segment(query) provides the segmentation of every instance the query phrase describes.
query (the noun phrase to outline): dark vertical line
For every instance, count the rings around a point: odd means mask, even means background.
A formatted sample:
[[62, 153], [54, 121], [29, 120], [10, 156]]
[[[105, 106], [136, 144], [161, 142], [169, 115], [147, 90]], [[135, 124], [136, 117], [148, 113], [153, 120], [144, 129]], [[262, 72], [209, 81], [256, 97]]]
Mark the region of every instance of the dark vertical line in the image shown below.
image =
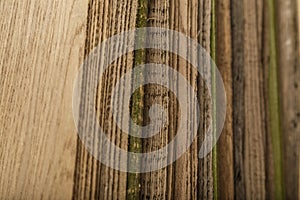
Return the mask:
[[[202, 83], [202, 81], [200, 76], [198, 73], [197, 78], [197, 88], [198, 86], [197, 95], [197, 99], [199, 99], [200, 109], [200, 121], [199, 125], [200, 125], [197, 131], [197, 136], [198, 134], [197, 140], [197, 144], [201, 144], [201, 137], [198, 136], [201, 134], [200, 130], [203, 130], [203, 121], [201, 116], [202, 110], [203, 105], [202, 104], [201, 92], [202, 88], [201, 89]], [[201, 188], [201, 174], [202, 168], [201, 163], [202, 163], [200, 159], [198, 159], [198, 168], [197, 177], [198, 175], [197, 182], [197, 199], [202, 199], [201, 193], [202, 195]], [[202, 10], [201, 5], [202, 5], [200, 0], [198, 6], [197, 10], [199, 14], [198, 17], [197, 21], [198, 31], [197, 40], [200, 44], [202, 27], [201, 18], [202, 12], [199, 12]], [[200, 149], [200, 145], [197, 145], [197, 151], [198, 153]], [[196, 62], [200, 62], [198, 58]], [[198, 54], [197, 52], [197, 56], [199, 56]]]
[[[211, 78], [212, 86], [211, 84], [212, 94], [212, 126], [213, 142], [216, 138], [216, 95], [215, 70], [216, 70], [214, 65], [212, 63], [211, 66]], [[212, 0], [211, 3], [211, 37], [210, 41], [211, 49], [211, 56], [213, 61], [215, 62], [216, 60], [216, 18], [215, 11], [216, 7], [215, 4], [215, 0]], [[212, 158], [213, 188], [213, 198], [216, 200], [218, 199], [218, 192], [217, 163], [217, 146], [214, 146], [212, 152]]]
[[231, 0], [231, 11], [232, 41], [232, 66], [233, 88], [233, 122], [234, 162], [234, 181], [235, 199], [244, 199], [245, 195], [246, 195], [245, 191], [244, 168], [244, 134], [245, 130], [244, 95], [245, 97], [244, 90], [245, 86], [244, 75], [244, 49], [243, 45], [244, 31], [244, 0]]

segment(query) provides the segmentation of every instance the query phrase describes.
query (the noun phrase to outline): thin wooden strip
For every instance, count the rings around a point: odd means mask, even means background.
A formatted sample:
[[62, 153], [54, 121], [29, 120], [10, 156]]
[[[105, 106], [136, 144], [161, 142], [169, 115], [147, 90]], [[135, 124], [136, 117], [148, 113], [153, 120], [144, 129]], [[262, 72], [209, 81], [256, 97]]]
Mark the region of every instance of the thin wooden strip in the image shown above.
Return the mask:
[[233, 104], [235, 109], [233, 113], [234, 123], [235, 181], [235, 199], [254, 198], [265, 198], [265, 175], [264, 156], [265, 136], [266, 132], [263, 121], [264, 117], [263, 107], [264, 103], [264, 97], [260, 95], [263, 92], [264, 86], [261, 81], [260, 74], [260, 70], [262, 66], [261, 58], [262, 47], [261, 42], [262, 38], [259, 34], [262, 29], [262, 4], [251, 1], [246, 1], [242, 2], [232, 1], [232, 20], [233, 18], [232, 28], [234, 41], [233, 42], [233, 90]]
[[217, 1], [216, 2], [216, 63], [219, 70], [222, 75], [225, 84], [227, 101], [226, 119], [224, 128], [219, 140], [218, 145], [218, 175], [219, 195], [220, 199], [234, 199], [234, 185], [233, 152], [233, 133], [232, 110], [232, 71], [231, 66], [232, 62], [231, 35], [231, 18], [230, 1]]
[[261, 70], [262, 77], [261, 78], [264, 83], [264, 90], [261, 94], [261, 96], [264, 96], [265, 101], [263, 106], [261, 107], [264, 107], [265, 115], [265, 120], [264, 118], [265, 123], [265, 127], [267, 132], [266, 139], [266, 155], [268, 155], [266, 158], [266, 191], [267, 191], [266, 195], [266, 199], [274, 199], [275, 197], [275, 178], [274, 174], [275, 170], [274, 155], [272, 139], [272, 133], [270, 130], [270, 113], [269, 104], [270, 106], [268, 94], [269, 90], [269, 85], [267, 80], [269, 80], [270, 50], [270, 16], [269, 11], [268, 4], [266, 4], [263, 9], [264, 9], [264, 18], [263, 22], [265, 27], [263, 31], [263, 66]]
[[[198, 160], [198, 199], [213, 199], [214, 192], [213, 185], [214, 184], [213, 180], [212, 161], [213, 157], [211, 152], [204, 158]], [[203, 48], [209, 53], [211, 52], [211, 19], [212, 15], [211, 0], [205, 1], [199, 1], [198, 14], [199, 12], [198, 19], [198, 41]], [[198, 86], [197, 84], [198, 92], [198, 97], [200, 104], [201, 115], [200, 118], [199, 138], [197, 142], [198, 144], [198, 149], [201, 146], [209, 125], [212, 114], [210, 104], [211, 100], [208, 95], [207, 86], [211, 85], [211, 83], [205, 83], [203, 77], [198, 77]], [[203, 69], [202, 74], [205, 76], [206, 80], [211, 80], [211, 69]], [[200, 64], [203, 64], [207, 65], [207, 63], [203, 63], [202, 57], [200, 55], [199, 60]]]
[[[144, 88], [142, 87], [137, 91], [131, 91], [135, 93], [132, 97], [131, 108], [131, 116], [140, 127], [143, 123], [143, 119], [144, 93]], [[139, 199], [141, 195], [140, 194], [141, 182], [139, 173], [128, 173], [127, 180], [126, 199]], [[136, 23], [136, 28], [141, 28], [147, 26], [148, 6], [148, 0], [138, 0], [138, 7]], [[142, 139], [134, 137], [129, 137], [128, 151], [142, 153]], [[140, 49], [135, 52], [134, 57], [134, 67], [140, 65], [145, 64], [146, 60], [146, 49]], [[146, 34], [137, 39], [136, 43], [141, 43], [138, 45], [144, 45], [147, 41]], [[142, 82], [145, 75], [144, 71], [141, 71], [139, 75], [132, 80], [134, 81], [138, 81]], [[130, 132], [137, 132], [131, 126]]]
[[[299, 26], [297, 29], [297, 13], [300, 13], [297, 9], [296, 1], [287, 0], [285, 1], [280, 0], [275, 4], [274, 2], [275, 9], [273, 17], [277, 20], [274, 25], [277, 29], [277, 38], [278, 52], [277, 56], [279, 75], [281, 100], [280, 98], [281, 110], [280, 117], [282, 125], [281, 129], [283, 141], [283, 155], [277, 150], [278, 157], [275, 161], [284, 163], [284, 180], [282, 180], [282, 174], [278, 173], [280, 169], [277, 169], [277, 187], [282, 187], [283, 182], [285, 186], [285, 199], [300, 199], [299, 192], [299, 151], [298, 147], [299, 143], [300, 125], [300, 94], [299, 90], [300, 80], [299, 40]], [[283, 157], [283, 161], [280, 160], [281, 156]], [[280, 167], [278, 163], [276, 167]], [[277, 136], [275, 139], [281, 136]]]
[[[90, 174], [94, 172], [94, 165], [91, 163], [95, 162], [93, 158], [89, 154], [86, 150], [84, 145], [78, 137], [77, 152], [76, 167], [74, 171], [75, 175], [74, 181], [73, 196], [74, 199], [84, 199], [90, 197], [92, 194], [93, 188], [89, 187], [90, 180], [92, 176]], [[85, 47], [85, 56], [87, 56], [90, 52], [96, 45], [94, 42], [96, 37], [98, 38], [102, 36], [95, 35], [96, 29], [95, 27], [97, 23], [93, 26], [94, 21], [97, 21], [97, 17], [95, 15], [96, 11], [98, 7], [98, 3], [95, 1], [90, 1], [89, 6], [87, 20], [86, 40]], [[83, 79], [85, 85], [89, 79], [90, 80], [92, 79], [87, 77], [92, 75], [85, 73], [85, 77]], [[83, 93], [81, 97], [85, 101], [88, 95]], [[87, 126], [83, 124], [80, 128], [82, 128], [78, 131], [83, 131]], [[107, 13], [106, 16], [101, 18], [107, 19]], [[85, 113], [88, 111], [83, 111], [81, 112]], [[102, 14], [106, 14], [103, 11]], [[101, 13], [98, 14], [101, 15]]]
[[[197, 199], [198, 193], [198, 169], [199, 171], [198, 163], [199, 157], [198, 159], [199, 147], [197, 146], [200, 146], [197, 139], [195, 139], [192, 144], [190, 148], [188, 153], [190, 154], [189, 159], [189, 163], [190, 171], [188, 175], [189, 191], [189, 196], [186, 197], [192, 199]], [[198, 7], [200, 1], [196, 0], [190, 0], [189, 3], [190, 20], [189, 27], [190, 25], [189, 37], [196, 41], [198, 41], [198, 34], [199, 30], [198, 23], [198, 16], [200, 15]], [[199, 89], [198, 86], [198, 78], [199, 74], [195, 70], [191, 64], [187, 63], [189, 67], [190, 71], [189, 79], [188, 80], [195, 92], [195, 94], [197, 94]], [[191, 59], [197, 62], [198, 56], [198, 52], [188, 51], [188, 55], [189, 55]], [[193, 114], [191, 114], [190, 118], [190, 122], [197, 118], [199, 119], [201, 117]], [[191, 105], [199, 104], [199, 100], [195, 102], [191, 102]], [[191, 124], [191, 130], [195, 129], [194, 128], [194, 124]], [[193, 113], [192, 106], [191, 106], [190, 111], [190, 113]]]
[[261, 54], [262, 50], [260, 44], [262, 38], [258, 30], [262, 25], [261, 21], [255, 16], [262, 16], [262, 9], [257, 7], [255, 2], [246, 1], [245, 4], [245, 31], [244, 45], [245, 51], [245, 59], [244, 63], [245, 67], [245, 94], [244, 98], [245, 102], [245, 143], [245, 172], [246, 198], [265, 198], [266, 193], [265, 190], [265, 168], [264, 164], [265, 158], [264, 150], [265, 140], [264, 140], [266, 133], [265, 128], [262, 121], [264, 112], [262, 112], [262, 103], [265, 99], [260, 95], [264, 85], [260, 83], [259, 72], [262, 66], [261, 62], [262, 58]]
[[[141, 175], [141, 199], [166, 199], [167, 177], [167, 168], [163, 168], [153, 172], [145, 173]], [[157, 85], [149, 85], [145, 87], [145, 96], [144, 103], [145, 107], [144, 112], [144, 123], [146, 124], [151, 123], [148, 117], [149, 113], [148, 112], [151, 105], [157, 104], [161, 105], [165, 109], [167, 110], [169, 102], [167, 101], [168, 97], [168, 90], [158, 85], [163, 83], [168, 84], [168, 77], [162, 77], [158, 80], [156, 80]], [[169, 8], [169, 1], [167, 0], [160, 1], [154, 0], [148, 0], [148, 16], [147, 20], [150, 27], [163, 28], [168, 28]], [[154, 43], [158, 49], [150, 49], [146, 51], [146, 63], [164, 64], [168, 64], [168, 55], [160, 49], [162, 45], [168, 45], [168, 40], [166, 35], [163, 35], [163, 29], [162, 33], [157, 35], [159, 44]], [[168, 140], [168, 125], [159, 131], [154, 137], [143, 140], [143, 152], [149, 152], [157, 150], [161, 148], [167, 144]], [[144, 77], [146, 81], [155, 75], [152, 74], [154, 73], [150, 68], [146, 68]], [[159, 116], [159, 112], [155, 112], [153, 116]], [[151, 38], [147, 38], [147, 42], [152, 42]], [[160, 160], [156, 160], [156, 162], [161, 162]], [[158, 123], [156, 126], [160, 126]]]
[[[172, 177], [173, 185], [172, 183], [173, 190], [171, 198], [182, 199], [193, 199], [197, 198], [198, 192], [197, 184], [198, 174], [198, 152], [197, 141], [194, 141], [193, 143], [186, 153], [177, 160], [170, 168], [175, 171]], [[171, 8], [173, 12], [178, 14], [171, 15], [170, 20], [172, 23], [170, 28], [177, 31], [181, 32], [190, 37], [196, 40], [198, 31], [198, 1], [189, 1], [171, 2]], [[185, 60], [181, 58], [176, 55], [171, 55], [171, 66], [173, 67], [184, 76], [186, 80], [192, 87], [197, 92], [197, 77], [198, 75], [190, 64]], [[180, 120], [180, 116], [179, 109], [184, 112], [189, 111], [192, 113], [190, 109], [191, 109], [188, 104], [187, 107], [181, 107], [176, 111], [178, 114], [172, 117], [178, 117], [172, 120], [177, 122], [175, 123], [184, 123], [189, 124], [193, 119], [198, 116], [189, 115], [189, 119], [185, 122]], [[196, 61], [197, 59], [197, 52], [191, 52], [187, 47], [187, 56]], [[173, 136], [178, 133], [176, 131], [171, 133]], [[178, 88], [177, 82], [173, 85]], [[199, 102], [191, 102], [190, 101], [191, 105]], [[188, 126], [189, 130], [194, 127], [189, 127]], [[185, 48], [180, 46], [177, 48]], [[176, 145], [173, 147], [176, 148]]]
[[276, 43], [275, 22], [276, 18], [275, 5], [275, 1], [269, 0], [268, 2], [270, 26], [270, 34], [269, 38], [270, 52], [269, 75], [268, 85], [269, 87], [269, 104], [270, 124], [270, 128], [272, 140], [274, 156], [273, 155], [274, 161], [274, 166], [275, 166], [274, 170], [275, 192], [275, 197], [279, 199], [283, 199], [284, 197], [283, 185], [282, 154], [282, 145], [281, 143], [282, 139], [280, 129], [280, 121], [278, 88], [278, 77], [277, 54]]
[[[216, 111], [216, 70], [215, 66], [211, 65], [211, 78], [212, 102], [212, 130], [213, 138], [216, 139], [216, 128], [217, 130], [216, 123], [217, 125], [216, 118]], [[216, 7], [215, 3], [216, 4], [215, 0], [211, 0], [211, 36], [210, 40], [211, 44], [211, 57], [214, 62], [216, 61]], [[218, 176], [217, 151], [217, 147], [215, 146], [212, 151], [212, 162], [213, 182], [213, 199], [218, 199]]]
[[234, 151], [234, 177], [235, 195], [235, 199], [244, 199], [245, 191], [245, 185], [244, 156], [243, 143], [244, 139], [245, 123], [245, 114], [244, 110], [245, 104], [244, 100], [242, 99], [245, 94], [244, 88], [245, 84], [244, 63], [244, 50], [243, 45], [244, 31], [243, 25], [244, 23], [243, 18], [244, 20], [243, 14], [244, 6], [243, 1], [235, 0], [231, 0], [232, 16], [232, 38], [234, 38], [232, 41], [233, 63], [232, 67], [233, 75], [233, 115]]
[[[168, 135], [170, 139], [172, 136], [173, 138], [176, 133], [178, 125], [178, 120], [179, 110], [178, 105], [175, 104], [177, 103], [170, 103], [169, 114], [170, 123], [169, 124], [169, 131]], [[175, 164], [173, 164], [168, 166], [167, 171], [167, 191], [166, 195], [168, 196], [165, 198], [169, 200], [174, 199], [175, 191], [175, 185], [176, 181], [174, 181], [175, 173]], [[178, 1], [174, 1], [170, 3], [169, 26], [170, 30], [175, 30], [175, 27], [177, 27], [178, 21], [178, 9], [177, 10]], [[178, 71], [178, 60], [176, 55], [172, 54], [170, 56], [170, 61], [169, 63], [171, 67]], [[178, 87], [176, 80], [178, 79], [177, 75], [175, 75], [173, 83], [171, 81], [170, 88], [176, 91]], [[174, 38], [170, 38], [171, 41]], [[173, 148], [175, 148], [174, 145]]]

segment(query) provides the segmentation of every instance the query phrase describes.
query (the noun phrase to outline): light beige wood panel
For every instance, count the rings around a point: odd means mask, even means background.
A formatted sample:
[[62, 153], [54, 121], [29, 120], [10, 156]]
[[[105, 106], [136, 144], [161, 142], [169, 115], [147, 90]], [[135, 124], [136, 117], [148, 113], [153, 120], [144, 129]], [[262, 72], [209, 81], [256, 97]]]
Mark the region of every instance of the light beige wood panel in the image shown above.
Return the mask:
[[72, 96], [73, 82], [77, 70], [83, 59], [84, 49], [86, 16], [88, 0], [81, 1], [69, 0], [58, 1], [36, 0], [26, 0], [22, 1], [12, 0], [0, 1], [0, 17], [1, 21], [0, 38], [0, 173], [0, 199], [70, 199], [72, 195], [74, 167], [75, 167], [76, 141], [77, 137], [72, 115]]
[[277, 2], [278, 6], [277, 11], [277, 25], [278, 29], [277, 34], [278, 55], [279, 79], [280, 82], [281, 118], [282, 140], [283, 150], [284, 176], [283, 183], [285, 187], [285, 195], [286, 199], [299, 199], [298, 192], [298, 188], [299, 174], [298, 170], [299, 166], [299, 153], [298, 149], [300, 130], [300, 103], [299, 105], [300, 97], [300, 92], [299, 88], [300, 82], [300, 74], [299, 43], [297, 25], [298, 27], [297, 18], [297, 2], [290, 0], [281, 0]]

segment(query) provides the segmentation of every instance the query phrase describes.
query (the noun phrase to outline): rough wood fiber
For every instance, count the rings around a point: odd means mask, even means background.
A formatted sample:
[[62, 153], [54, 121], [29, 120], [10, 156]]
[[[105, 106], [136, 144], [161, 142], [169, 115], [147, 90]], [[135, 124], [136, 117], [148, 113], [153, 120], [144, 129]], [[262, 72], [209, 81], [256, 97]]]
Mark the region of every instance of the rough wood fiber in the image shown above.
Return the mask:
[[[167, 167], [159, 170], [147, 173], [141, 174], [141, 199], [166, 199], [167, 179]], [[147, 19], [149, 27], [168, 28], [169, 10], [169, 2], [166, 0], [161, 1], [153, 0], [148, 0], [148, 17]], [[169, 96], [168, 91], [157, 85], [152, 84], [145, 87], [145, 94], [147, 97], [144, 102], [145, 110], [150, 109], [148, 108], [154, 104], [160, 104], [164, 109], [168, 109], [169, 105], [168, 98]], [[162, 45], [168, 45], [168, 38], [162, 34], [157, 36], [161, 38], [159, 38], [159, 44], [154, 44], [158, 49], [148, 49], [146, 52], [146, 63], [151, 63], [164, 64], [168, 65], [168, 56], [164, 51], [160, 50]], [[168, 135], [169, 127], [167, 126], [161, 129], [155, 137], [144, 140], [142, 146], [144, 152], [149, 152], [157, 150], [165, 146], [168, 142]], [[151, 69], [147, 68], [145, 70], [145, 79], [153, 77]], [[163, 84], [163, 83], [168, 84], [168, 77], [162, 77], [155, 82]], [[147, 42], [152, 42], [151, 36], [150, 34], [148, 39], [147, 37]], [[149, 120], [145, 119], [145, 124], [149, 123]], [[159, 116], [159, 113], [155, 112], [155, 116]], [[157, 123], [156, 126], [160, 126]], [[157, 162], [161, 162], [159, 159]]]
[[[199, 159], [198, 164], [198, 171], [197, 190], [198, 188], [197, 198], [204, 199], [213, 199], [215, 191], [214, 190], [213, 167], [213, 154], [209, 153], [205, 158]], [[210, 0], [206, 1], [200, 1], [198, 5], [198, 41], [207, 52], [211, 53], [211, 23], [212, 11], [211, 4], [213, 3]], [[199, 128], [199, 132], [198, 149], [202, 143], [204, 135], [207, 132], [209, 119], [211, 117], [211, 109], [208, 105], [211, 100], [208, 96], [206, 85], [202, 79], [198, 76], [198, 99], [200, 99], [200, 109], [203, 111], [200, 117], [200, 122], [201, 128]], [[211, 70], [206, 70], [202, 72], [207, 78], [209, 81], [211, 77]]]
[[[210, 112], [208, 105], [207, 91], [203, 80], [192, 70], [190, 65], [186, 61], [179, 58], [175, 55], [171, 55], [170, 64], [173, 67], [185, 76], [195, 90], [198, 91], [198, 99], [200, 99], [202, 114], [200, 118], [200, 126], [201, 124], [198, 140], [195, 140], [190, 149], [178, 160], [171, 166], [168, 169], [170, 189], [168, 194], [170, 194], [169, 198], [182, 199], [212, 199], [214, 194], [212, 153], [203, 159], [198, 159], [198, 151], [203, 140], [203, 135], [207, 130]], [[170, 28], [183, 33], [198, 41], [209, 53], [210, 49], [211, 11], [211, 1], [173, 1], [170, 5]], [[210, 78], [210, 71], [203, 72], [204, 74]], [[187, 52], [188, 55], [196, 57], [192, 52]]]
[[0, 112], [0, 169], [0, 199], [71, 199], [75, 158], [76, 133], [73, 121], [71, 104], [72, 100], [73, 81], [79, 66], [83, 59], [87, 2], [70, 0], [62, 1], [10, 1], [0, 1], [0, 16], [1, 20], [0, 39], [1, 46], [0, 51], [0, 97], [1, 101]]
[[[173, 198], [178, 199], [187, 199], [191, 198], [193, 199], [198, 198], [198, 195], [200, 195], [198, 185], [198, 180], [204, 180], [205, 177], [199, 177], [199, 170], [198, 166], [199, 161], [198, 156], [198, 140], [194, 140], [193, 144], [187, 152], [179, 159], [175, 162], [173, 166], [174, 173], [173, 177], [174, 187]], [[200, 30], [198, 26], [198, 20], [203, 10], [203, 1], [197, 1], [193, 0], [191, 1], [180, 1], [172, 2], [171, 7], [170, 28], [185, 34], [197, 41], [198, 34]], [[177, 70], [183, 75], [190, 84], [195, 91], [197, 91], [198, 83], [198, 74], [192, 70], [192, 66], [184, 60], [175, 55], [172, 55], [171, 64]], [[187, 53], [192, 59], [196, 59], [197, 55], [193, 52], [188, 51]], [[179, 109], [185, 109], [185, 110], [189, 109], [188, 107]], [[189, 121], [185, 122], [179, 122], [182, 123], [189, 123]], [[202, 23], [200, 26], [202, 27]]]
[[[286, 0], [174, 0], [148, 0], [32, 1], [2, 0], [0, 4], [0, 140], [0, 199], [185, 199], [299, 199], [300, 195], [300, 152], [299, 79], [300, 1]], [[72, 99], [73, 83], [78, 69], [83, 60], [100, 42], [117, 33], [145, 25], [175, 29], [197, 40], [212, 56], [216, 61], [224, 81], [227, 97], [227, 115], [223, 132], [218, 143], [218, 149], [202, 159], [198, 159], [198, 153], [213, 109], [209, 105], [210, 99], [204, 82], [185, 60], [173, 54], [151, 49], [129, 53], [114, 62], [106, 71], [99, 84], [96, 108], [100, 123], [111, 140], [123, 149], [131, 151], [152, 151], [166, 145], [176, 134], [180, 113], [175, 96], [165, 88], [156, 85], [143, 87], [134, 95], [131, 107], [132, 117], [139, 123], [147, 123], [147, 106], [158, 103], [169, 109], [169, 125], [156, 136], [144, 141], [128, 136], [113, 123], [110, 105], [111, 90], [116, 82], [128, 69], [145, 62], [163, 63], [169, 65], [182, 74], [197, 92], [201, 107], [200, 126], [198, 137], [189, 150], [176, 162], [164, 169], [145, 174], [132, 174], [119, 172], [105, 166], [90, 155], [77, 137], [72, 115]], [[95, 74], [86, 72], [83, 85], [95, 79]], [[166, 78], [157, 82], [168, 81], [170, 88], [176, 88], [177, 84]], [[159, 45], [168, 45], [169, 37], [164, 35]], [[209, 78], [214, 78], [214, 71], [202, 71]], [[121, 94], [118, 99], [119, 111], [124, 107]], [[150, 98], [142, 99], [143, 92]], [[191, 56], [196, 57], [192, 52], [186, 52]], [[99, 148], [99, 144], [93, 143], [95, 148]], [[87, 97], [83, 95], [83, 104]], [[145, 104], [144, 110], [139, 109]]]
[[[185, 154], [175, 165], [165, 169], [150, 173], [141, 175], [141, 191], [136, 191], [136, 187], [131, 188], [132, 184], [137, 186], [139, 177], [135, 175], [128, 175], [134, 178], [128, 179], [127, 192], [127, 197], [134, 193], [133, 198], [140, 194], [140, 198], [180, 198], [182, 199], [191, 197], [196, 198], [200, 195], [209, 198], [213, 198], [213, 183], [210, 179], [212, 178], [212, 159], [211, 154], [202, 161], [198, 161], [197, 156], [197, 146], [193, 144], [192, 151]], [[168, 27], [168, 21], [178, 23], [174, 25], [174, 29], [196, 38], [199, 31], [200, 33], [200, 41], [209, 51], [210, 43], [210, 19], [211, 15], [210, 10], [211, 1], [206, 1], [198, 5], [197, 1], [193, 2], [177, 2], [172, 5], [174, 10], [179, 14], [179, 18], [175, 15], [169, 19], [168, 16], [169, 9], [168, 2], [162, 2], [150, 1], [148, 4], [149, 9], [148, 16], [148, 25], [159, 27]], [[118, 173], [106, 168], [98, 163], [90, 156], [87, 153], [79, 141], [78, 146], [77, 165], [75, 173], [74, 197], [79, 197], [86, 198], [90, 197], [111, 198], [113, 188], [119, 187], [123, 188], [125, 184], [122, 179], [115, 178], [120, 181], [118, 182], [107, 180], [109, 172], [117, 177]], [[86, 46], [86, 55], [100, 40], [98, 35], [110, 27], [107, 26], [105, 30], [100, 24], [106, 25], [102, 22], [103, 16], [96, 17], [99, 13], [112, 12], [114, 11], [105, 11], [105, 9], [113, 9], [120, 4], [110, 8], [110, 4], [104, 6], [96, 2], [90, 2], [89, 7], [89, 11]], [[143, 144], [143, 151], [153, 150], [160, 147], [168, 141], [167, 133], [174, 134], [166, 128], [156, 140], [152, 140], [150, 143], [146, 140]], [[168, 55], [156, 50], [147, 50], [147, 62], [168, 63]], [[190, 75], [191, 71], [186, 68], [188, 66], [185, 60], [179, 60], [177, 67], [180, 72], [190, 81], [196, 86], [196, 75]], [[160, 87], [148, 89], [150, 91], [158, 93], [160, 97], [169, 96]], [[154, 101], [160, 103], [166, 107], [170, 107], [170, 104], [159, 98]], [[111, 83], [108, 79], [104, 81], [102, 88], [110, 87]], [[203, 172], [198, 172], [198, 162], [202, 163], [203, 167]], [[113, 138], [115, 138], [113, 128], [108, 128], [111, 132]], [[104, 102], [110, 100], [98, 100], [103, 104], [107, 104]], [[108, 96], [109, 88], [103, 94]], [[208, 121], [203, 114], [203, 122]], [[200, 31], [197, 30], [197, 24], [201, 27]], [[201, 9], [202, 16], [197, 17]], [[201, 23], [198, 24], [197, 19], [201, 19]], [[118, 75], [113, 79], [118, 80]], [[198, 192], [199, 188], [204, 192]], [[201, 181], [203, 186], [198, 185]], [[121, 199], [125, 196], [119, 195]], [[145, 102], [146, 105], [152, 102]], [[147, 92], [147, 87], [144, 91]], [[114, 27], [114, 23], [111, 23]]]
[[[77, 148], [76, 165], [74, 181], [73, 199], [116, 199], [125, 199], [127, 194], [126, 191], [127, 174], [107, 167], [102, 164], [89, 154], [78, 138]], [[107, 1], [90, 1], [88, 11], [85, 50], [86, 57], [96, 45], [97, 46], [105, 39], [120, 32], [135, 28], [136, 23], [137, 5], [137, 0]], [[96, 109], [98, 110], [99, 122], [112, 142], [124, 149], [127, 150], [128, 146], [128, 136], [120, 131], [113, 122], [112, 113], [110, 107], [112, 87], [116, 84], [116, 82], [125, 72], [133, 66], [133, 52], [128, 54], [116, 60], [106, 71], [99, 84], [98, 89], [98, 95]], [[95, 80], [94, 74], [86, 74], [86, 78], [83, 78], [83, 86], [86, 82]], [[119, 110], [123, 109], [122, 96], [118, 98]], [[83, 104], [87, 95], [82, 98]], [[98, 144], [94, 144], [95, 148], [99, 148]]]

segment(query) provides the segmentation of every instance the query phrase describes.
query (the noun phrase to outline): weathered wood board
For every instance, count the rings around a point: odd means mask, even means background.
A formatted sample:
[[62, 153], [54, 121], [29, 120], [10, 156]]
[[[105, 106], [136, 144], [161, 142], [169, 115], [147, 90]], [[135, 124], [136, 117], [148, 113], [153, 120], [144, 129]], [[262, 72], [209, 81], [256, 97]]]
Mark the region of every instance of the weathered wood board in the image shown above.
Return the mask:
[[[31, 0], [2, 0], [0, 6], [0, 199], [272, 199], [300, 199], [300, 0], [173, 0], [65, 0], [61, 1]], [[137, 27], [152, 27], [172, 29], [181, 32], [195, 40], [208, 52], [215, 61], [222, 76], [226, 91], [227, 109], [225, 125], [216, 147], [204, 158], [199, 158], [198, 153], [210, 120], [218, 114], [209, 104], [215, 97], [209, 98], [203, 78], [180, 56], [157, 49], [141, 49], [124, 55], [111, 64], [98, 84], [95, 107], [98, 119], [111, 141], [126, 151], [147, 152], [156, 150], [166, 145], [175, 137], [181, 115], [175, 95], [166, 88], [156, 85], [141, 87], [135, 94], [130, 104], [132, 119], [140, 125], [149, 123], [149, 107], [155, 103], [169, 110], [168, 126], [152, 138], [144, 139], [130, 137], [113, 122], [111, 103], [112, 88], [125, 73], [140, 64], [152, 63], [169, 65], [183, 75], [197, 93], [201, 112], [199, 133], [188, 151], [172, 164], [160, 170], [139, 174], [120, 172], [104, 165], [90, 154], [77, 134], [72, 111], [72, 102], [74, 82], [80, 66], [97, 45], [114, 35]], [[176, 77], [161, 77], [158, 82], [178, 89]], [[97, 79], [97, 74], [87, 72], [82, 80], [83, 86]], [[158, 48], [170, 44], [170, 38], [162, 33]], [[155, 73], [145, 70], [139, 78], [146, 80], [155, 77]], [[118, 111], [125, 107], [124, 96], [120, 95], [117, 100]], [[215, 75], [213, 70], [202, 72], [214, 81]], [[92, 141], [93, 148], [99, 148], [99, 143]], [[82, 126], [80, 130], [89, 131], [89, 127]], [[83, 96], [82, 103], [89, 100], [87, 96]], [[84, 116], [89, 117], [89, 113], [84, 111]], [[188, 53], [195, 57], [194, 52]], [[108, 57], [113, 52], [107, 52]]]

